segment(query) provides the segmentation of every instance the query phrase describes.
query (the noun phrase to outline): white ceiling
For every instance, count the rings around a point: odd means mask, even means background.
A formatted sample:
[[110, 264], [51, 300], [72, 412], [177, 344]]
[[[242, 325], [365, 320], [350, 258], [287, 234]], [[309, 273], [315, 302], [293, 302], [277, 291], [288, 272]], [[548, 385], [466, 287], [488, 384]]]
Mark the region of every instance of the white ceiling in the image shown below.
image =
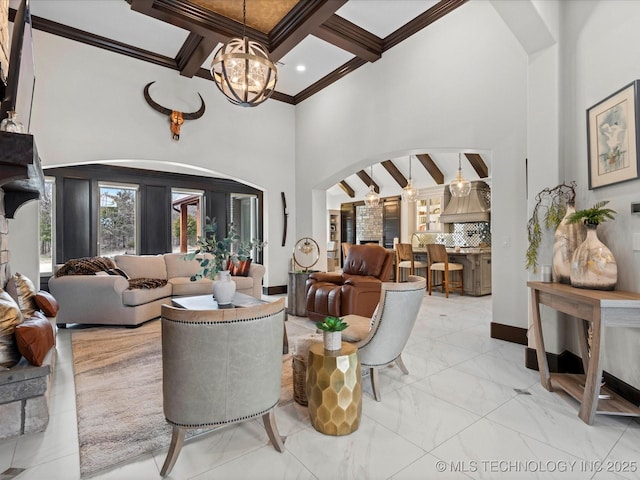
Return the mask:
[[[31, 14], [55, 22], [174, 59], [188, 35], [188, 31], [132, 10], [126, 0], [30, 0]], [[353, 58], [353, 55], [310, 34], [279, 61], [277, 91], [292, 96], [300, 92]], [[350, 0], [335, 13], [383, 39], [436, 4], [438, 0]], [[458, 150], [414, 153], [429, 153], [444, 174], [447, 184], [455, 177], [458, 163]], [[355, 173], [344, 179], [356, 192], [355, 199], [349, 198], [337, 184], [326, 192], [338, 202], [358, 200], [363, 198], [368, 189]], [[381, 188], [381, 196], [400, 195], [401, 189], [381, 164], [373, 166], [373, 179]], [[419, 188], [429, 187], [437, 185], [415, 157], [412, 162], [412, 176], [414, 185]], [[409, 178], [409, 162], [407, 154], [390, 159], [405, 176]], [[467, 161], [463, 158], [462, 166], [464, 178], [477, 179], [477, 175]], [[485, 152], [475, 152], [481, 153], [491, 172], [490, 157]], [[19, 0], [10, 0], [10, 6], [16, 10], [19, 5]], [[207, 69], [211, 63], [212, 53], [202, 66]], [[307, 69], [301, 73], [295, 68], [303, 64]]]

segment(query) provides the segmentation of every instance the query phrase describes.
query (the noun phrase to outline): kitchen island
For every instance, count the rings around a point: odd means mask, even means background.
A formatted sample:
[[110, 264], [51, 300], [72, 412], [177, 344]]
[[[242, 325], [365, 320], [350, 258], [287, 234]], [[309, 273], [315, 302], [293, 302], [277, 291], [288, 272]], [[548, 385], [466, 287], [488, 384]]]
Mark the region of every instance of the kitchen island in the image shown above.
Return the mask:
[[[488, 295], [492, 293], [491, 265], [491, 247], [476, 247], [474, 248], [447, 248], [450, 262], [459, 263], [463, 265], [464, 286], [464, 295], [479, 296]], [[415, 260], [428, 261], [427, 250], [424, 248], [413, 248]]]

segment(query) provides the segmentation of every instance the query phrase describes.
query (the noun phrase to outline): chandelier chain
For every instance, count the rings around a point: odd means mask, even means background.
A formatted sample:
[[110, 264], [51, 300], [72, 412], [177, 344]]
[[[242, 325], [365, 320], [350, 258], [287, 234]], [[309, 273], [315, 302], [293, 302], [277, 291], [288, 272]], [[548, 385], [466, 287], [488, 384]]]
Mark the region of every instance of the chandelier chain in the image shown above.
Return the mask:
[[246, 35], [246, 0], [243, 0], [243, 39]]

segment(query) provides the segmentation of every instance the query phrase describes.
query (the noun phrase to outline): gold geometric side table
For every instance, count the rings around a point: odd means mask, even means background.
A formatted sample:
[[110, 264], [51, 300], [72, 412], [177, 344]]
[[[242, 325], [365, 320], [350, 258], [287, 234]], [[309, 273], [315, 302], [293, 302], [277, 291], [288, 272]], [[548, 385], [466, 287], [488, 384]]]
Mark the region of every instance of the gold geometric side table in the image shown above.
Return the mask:
[[352, 344], [343, 342], [341, 350], [333, 351], [324, 350], [324, 344], [319, 342], [310, 346], [307, 368], [306, 390], [310, 420], [315, 429], [323, 434], [339, 436], [349, 434], [358, 429], [360, 423], [362, 407], [362, 397], [360, 363], [357, 354], [357, 348]]

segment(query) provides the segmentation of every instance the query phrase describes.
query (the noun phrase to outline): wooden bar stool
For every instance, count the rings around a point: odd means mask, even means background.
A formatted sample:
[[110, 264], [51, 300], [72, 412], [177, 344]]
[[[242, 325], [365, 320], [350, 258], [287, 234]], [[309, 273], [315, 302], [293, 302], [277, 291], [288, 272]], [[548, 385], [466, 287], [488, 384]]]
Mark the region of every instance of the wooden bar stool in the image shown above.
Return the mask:
[[[428, 277], [428, 292], [430, 296], [434, 286], [440, 286], [445, 293], [447, 299], [450, 291], [459, 290], [461, 295], [464, 295], [463, 269], [463, 264], [449, 262], [448, 255], [445, 246], [441, 244], [427, 244], [429, 270]], [[441, 272], [441, 283], [434, 283], [434, 272]], [[456, 279], [452, 278], [451, 273], [456, 271]]]
[[396, 260], [395, 281], [400, 283], [400, 269], [409, 269], [409, 275], [416, 275], [415, 270], [418, 269], [425, 269], [425, 278], [428, 273], [428, 263], [421, 261], [415, 261], [411, 243], [398, 243], [396, 246]]

